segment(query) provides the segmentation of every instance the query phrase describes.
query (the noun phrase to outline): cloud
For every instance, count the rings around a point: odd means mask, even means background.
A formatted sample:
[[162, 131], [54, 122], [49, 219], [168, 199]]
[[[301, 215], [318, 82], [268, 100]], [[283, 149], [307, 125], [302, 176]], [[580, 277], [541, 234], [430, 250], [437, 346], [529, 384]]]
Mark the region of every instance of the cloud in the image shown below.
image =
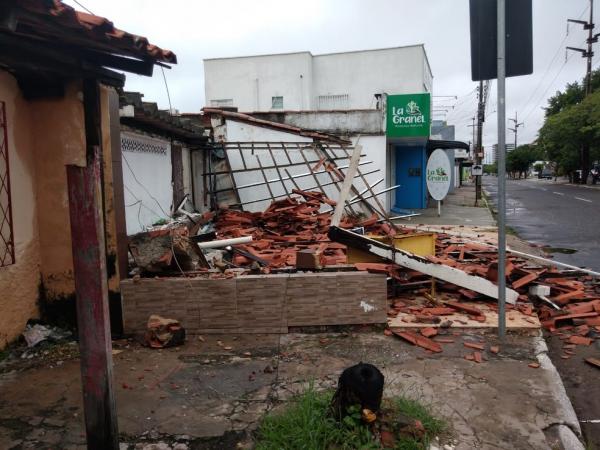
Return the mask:
[[[216, 2], [177, 0], [162, 2], [150, 0], [78, 0], [96, 14], [109, 18], [119, 28], [145, 36], [154, 44], [173, 50], [178, 56], [179, 64], [165, 71], [173, 107], [183, 111], [197, 111], [204, 105], [203, 58], [301, 51], [310, 51], [314, 54], [424, 43], [434, 76], [434, 95], [457, 95], [456, 108], [448, 114], [448, 120], [456, 125], [457, 139], [472, 140], [472, 131], [468, 126], [476, 110], [475, 83], [470, 80], [470, 49], [468, 0], [430, 0], [417, 2], [412, 0], [305, 0], [301, 2], [288, 0], [223, 0]], [[565, 45], [580, 46], [586, 37], [580, 26], [574, 24], [565, 40], [567, 18], [585, 18], [587, 0], [533, 0], [534, 16], [534, 74], [507, 80], [507, 116], [513, 116], [516, 110], [525, 122], [519, 142], [533, 141], [543, 120], [543, 108], [547, 98], [567, 83], [582, 79], [585, 69], [584, 61], [578, 53], [565, 62]], [[152, 78], [127, 75], [126, 89], [144, 92], [146, 101], [156, 101], [162, 109], [169, 107], [162, 74], [158, 68]], [[496, 143], [496, 95], [493, 87], [484, 130], [484, 146]], [[64, 0], [78, 9], [82, 9], [70, 0]]]

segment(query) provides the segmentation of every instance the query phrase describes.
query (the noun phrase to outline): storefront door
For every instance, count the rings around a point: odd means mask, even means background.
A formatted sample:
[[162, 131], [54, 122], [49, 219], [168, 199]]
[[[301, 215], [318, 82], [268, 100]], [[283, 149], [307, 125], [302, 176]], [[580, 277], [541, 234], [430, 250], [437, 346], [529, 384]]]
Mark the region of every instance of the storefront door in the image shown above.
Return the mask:
[[426, 207], [426, 200], [424, 183], [425, 177], [425, 150], [423, 146], [403, 146], [395, 145], [395, 184], [401, 185], [396, 189], [395, 200], [393, 210], [421, 209]]

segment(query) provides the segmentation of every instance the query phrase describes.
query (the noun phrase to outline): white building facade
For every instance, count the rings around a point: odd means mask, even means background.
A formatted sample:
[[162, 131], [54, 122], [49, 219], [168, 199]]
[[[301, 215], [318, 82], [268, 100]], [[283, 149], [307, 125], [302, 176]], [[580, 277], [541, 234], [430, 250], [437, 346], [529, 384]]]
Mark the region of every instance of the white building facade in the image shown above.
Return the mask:
[[[427, 207], [426, 164], [428, 156], [437, 148], [448, 149], [454, 166], [454, 148], [450, 141], [432, 141], [431, 130], [431, 98], [433, 87], [433, 76], [423, 44], [409, 46], [317, 55], [306, 52], [240, 57], [204, 59], [206, 108], [230, 108], [262, 119], [325, 133], [332, 133], [354, 143], [359, 139], [367, 158], [378, 172], [368, 179], [368, 183], [377, 183], [388, 192], [380, 198], [388, 210], [400, 212]], [[455, 148], [466, 148], [463, 143]]]
[[243, 112], [327, 110], [377, 109], [377, 96], [384, 94], [431, 92], [433, 79], [424, 46], [420, 45], [317, 55], [307, 52], [226, 58], [204, 59], [204, 66], [206, 107], [236, 107]]

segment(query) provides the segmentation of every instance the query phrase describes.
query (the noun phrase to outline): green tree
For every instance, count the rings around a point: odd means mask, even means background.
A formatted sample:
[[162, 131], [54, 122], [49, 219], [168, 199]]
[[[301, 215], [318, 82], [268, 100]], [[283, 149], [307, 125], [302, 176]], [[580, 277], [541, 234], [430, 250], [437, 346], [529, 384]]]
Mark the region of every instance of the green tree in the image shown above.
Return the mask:
[[519, 178], [526, 177], [528, 171], [532, 164], [543, 157], [543, 151], [538, 146], [530, 144], [526, 144], [518, 147], [507, 154], [506, 161], [506, 169], [510, 176], [514, 178], [518, 175]]
[[[600, 90], [593, 93], [578, 103], [565, 106], [559, 112], [547, 116], [544, 124], [540, 130], [538, 142], [540, 147], [544, 150], [547, 159], [555, 163], [559, 175], [568, 175], [572, 177], [574, 171], [580, 168], [584, 169], [589, 168], [591, 162], [597, 159], [600, 155]], [[584, 173], [584, 179], [588, 173]]]
[[492, 164], [487, 164], [483, 166], [484, 173], [489, 174], [497, 174], [497, 163], [495, 162]]
[[[557, 168], [558, 174], [566, 174], [572, 177], [574, 171], [582, 168], [583, 182], [587, 180], [591, 162], [597, 158], [597, 143], [598, 139], [592, 117], [598, 117], [595, 111], [598, 102], [590, 99], [597, 96], [600, 91], [600, 70], [592, 71], [591, 82], [592, 94], [586, 98], [584, 82], [568, 83], [563, 92], [558, 92], [548, 100], [545, 122], [540, 132], [539, 141], [541, 145], [545, 150], [548, 158]], [[591, 114], [586, 121], [586, 114]]]

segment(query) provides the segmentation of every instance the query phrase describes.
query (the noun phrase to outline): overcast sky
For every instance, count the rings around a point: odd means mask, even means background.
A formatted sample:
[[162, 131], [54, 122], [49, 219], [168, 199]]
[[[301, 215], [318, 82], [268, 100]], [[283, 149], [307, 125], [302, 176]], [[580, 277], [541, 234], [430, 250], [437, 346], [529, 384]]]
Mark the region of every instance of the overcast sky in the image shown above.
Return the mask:
[[[456, 125], [456, 138], [465, 141], [472, 140], [471, 120], [476, 110], [475, 83], [470, 80], [470, 56], [468, 0], [304, 0], [300, 2], [288, 0], [230, 0], [210, 1], [170, 0], [78, 0], [95, 14], [109, 18], [118, 28], [147, 37], [151, 43], [176, 52], [179, 63], [170, 70], [165, 70], [173, 107], [183, 112], [197, 112], [204, 104], [203, 58], [303, 51], [309, 51], [315, 54], [406, 45], [424, 43], [434, 76], [433, 95], [456, 95], [458, 100], [434, 98], [434, 105], [455, 105], [446, 117], [448, 123]], [[534, 74], [507, 80], [507, 116], [512, 117], [518, 111], [519, 122], [524, 121], [525, 125], [519, 128], [519, 144], [534, 140], [543, 119], [543, 109], [547, 98], [569, 82], [582, 79], [585, 71], [585, 60], [577, 53], [570, 52], [570, 58], [565, 62], [565, 45], [580, 47], [585, 43], [586, 35], [580, 25], [570, 24], [568, 37], [566, 18], [589, 18], [588, 0], [533, 0]], [[166, 91], [160, 70], [156, 70], [153, 78], [127, 75], [126, 89], [144, 93], [146, 101], [157, 101], [160, 108], [168, 108]], [[484, 134], [484, 146], [490, 146], [497, 141], [496, 86], [493, 82]], [[72, 0], [64, 1], [77, 9], [83, 9]], [[600, 49], [594, 59], [594, 69], [600, 60]], [[514, 142], [514, 134], [508, 131], [507, 142]]]

